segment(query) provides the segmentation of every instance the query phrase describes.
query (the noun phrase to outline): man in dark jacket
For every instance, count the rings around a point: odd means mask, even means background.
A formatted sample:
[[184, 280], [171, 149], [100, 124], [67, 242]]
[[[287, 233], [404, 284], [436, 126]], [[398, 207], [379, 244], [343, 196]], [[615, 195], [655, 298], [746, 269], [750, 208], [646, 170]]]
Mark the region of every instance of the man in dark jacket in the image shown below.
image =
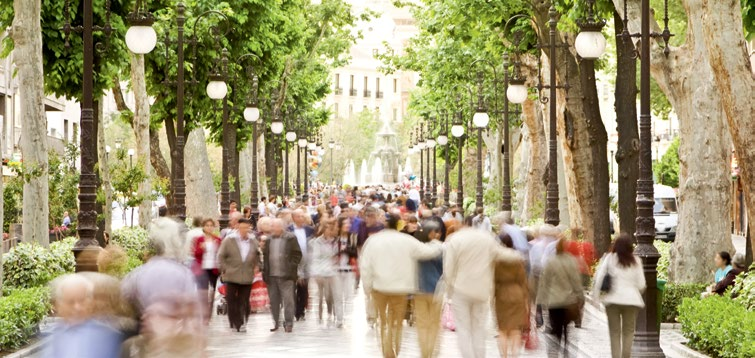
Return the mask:
[[314, 228], [308, 225], [307, 215], [303, 210], [297, 209], [292, 212], [292, 218], [293, 224], [288, 229], [295, 237], [303, 256], [298, 269], [298, 278], [295, 289], [296, 293], [296, 307], [295, 316], [296, 320], [304, 320], [306, 308], [309, 300], [308, 289], [308, 283], [309, 277], [307, 265], [308, 262], [307, 257], [309, 241], [314, 237]]
[[237, 230], [230, 233], [220, 245], [217, 256], [219, 269], [227, 288], [226, 297], [228, 305], [228, 317], [230, 325], [239, 332], [246, 332], [246, 324], [250, 312], [249, 301], [255, 268], [259, 266], [258, 244], [255, 237], [251, 232], [251, 221], [243, 218], [238, 221]]
[[267, 285], [274, 325], [271, 331], [277, 331], [279, 327], [281, 306], [284, 305], [284, 327], [286, 332], [292, 332], [294, 313], [294, 288], [298, 275], [298, 268], [302, 258], [302, 252], [295, 236], [286, 230], [283, 221], [279, 219], [273, 219], [270, 238], [264, 246], [263, 253], [264, 258], [263, 271], [263, 279]]

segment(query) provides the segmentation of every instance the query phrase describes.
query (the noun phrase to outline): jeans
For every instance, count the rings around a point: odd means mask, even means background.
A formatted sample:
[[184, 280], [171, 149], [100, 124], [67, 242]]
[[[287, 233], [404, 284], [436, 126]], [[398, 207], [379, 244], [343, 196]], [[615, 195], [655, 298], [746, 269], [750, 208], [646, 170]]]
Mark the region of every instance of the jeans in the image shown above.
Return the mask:
[[416, 318], [417, 331], [421, 354], [421, 358], [432, 358], [436, 346], [437, 338], [440, 328], [440, 324], [442, 308], [441, 302], [436, 301], [433, 294], [418, 294], [414, 296], [414, 311]]
[[239, 328], [247, 322], [250, 310], [249, 304], [250, 300], [251, 284], [240, 284], [228, 282], [226, 284], [226, 298], [228, 306], [228, 317], [231, 328]]
[[285, 327], [293, 327], [294, 312], [295, 308], [294, 289], [295, 284], [294, 280], [290, 280], [277, 277], [270, 277], [270, 282], [267, 283], [268, 287], [268, 294], [270, 299], [271, 311], [275, 327], [279, 327], [281, 306], [283, 306], [284, 311]]
[[488, 300], [478, 300], [469, 298], [463, 294], [455, 293], [452, 298], [452, 306], [458, 337], [459, 347], [463, 358], [485, 358], [485, 343], [487, 332], [486, 328], [487, 316], [487, 312], [489, 308]]
[[612, 358], [630, 358], [636, 324], [636, 320], [639, 308], [635, 306], [607, 304], [605, 308], [608, 324], [611, 343], [611, 352]]
[[383, 356], [385, 358], [393, 358], [398, 357], [401, 345], [403, 321], [406, 313], [407, 303], [407, 294], [389, 294], [373, 291], [372, 296], [377, 313], [379, 324], [379, 331]]

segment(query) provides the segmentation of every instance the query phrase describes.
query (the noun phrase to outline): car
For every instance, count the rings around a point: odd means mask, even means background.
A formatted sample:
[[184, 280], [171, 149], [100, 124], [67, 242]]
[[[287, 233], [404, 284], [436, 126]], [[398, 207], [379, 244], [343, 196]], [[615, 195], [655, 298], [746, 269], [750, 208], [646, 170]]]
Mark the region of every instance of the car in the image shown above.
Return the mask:
[[655, 239], [670, 242], [675, 240], [677, 226], [678, 222], [677, 199], [675, 190], [668, 186], [656, 184], [654, 187], [654, 196], [655, 202], [653, 208], [653, 214], [655, 221]]

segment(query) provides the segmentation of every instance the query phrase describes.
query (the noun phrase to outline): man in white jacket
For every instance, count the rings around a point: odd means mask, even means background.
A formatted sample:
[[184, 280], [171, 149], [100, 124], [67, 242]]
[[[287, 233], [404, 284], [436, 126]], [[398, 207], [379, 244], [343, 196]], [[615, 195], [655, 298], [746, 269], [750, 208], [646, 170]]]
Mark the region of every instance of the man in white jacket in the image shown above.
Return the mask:
[[448, 285], [449, 295], [456, 325], [456, 330], [459, 336], [458, 340], [461, 353], [463, 358], [485, 358], [485, 346], [487, 311], [490, 307], [489, 300], [493, 292], [495, 261], [522, 262], [524, 257], [514, 250], [504, 247], [489, 231], [467, 227], [456, 232], [447, 239], [445, 246], [444, 266], [443, 271]]
[[380, 336], [383, 356], [387, 358], [394, 358], [398, 356], [401, 344], [402, 326], [407, 306], [407, 295], [418, 291], [418, 266], [417, 261], [435, 258], [442, 254], [442, 244], [436, 240], [424, 244], [413, 237], [396, 230], [400, 217], [395, 214], [389, 214], [387, 220], [387, 229], [370, 236], [365, 244], [359, 261], [361, 276], [364, 286], [365, 292], [371, 296], [378, 314]]

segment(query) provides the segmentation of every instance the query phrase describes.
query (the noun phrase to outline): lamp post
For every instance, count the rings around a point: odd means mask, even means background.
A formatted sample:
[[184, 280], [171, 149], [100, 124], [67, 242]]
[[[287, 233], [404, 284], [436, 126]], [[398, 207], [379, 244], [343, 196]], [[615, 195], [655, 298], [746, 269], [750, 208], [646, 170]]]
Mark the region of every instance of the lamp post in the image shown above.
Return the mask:
[[222, 129], [223, 133], [222, 154], [222, 163], [221, 196], [220, 209], [221, 215], [219, 219], [220, 229], [227, 228], [229, 220], [230, 201], [229, 172], [230, 160], [229, 145], [229, 107], [227, 97], [228, 88], [226, 83], [228, 68], [228, 52], [225, 48], [221, 51], [220, 70], [216, 69], [209, 77], [209, 81], [206, 87], [207, 96], [214, 100], [222, 100]]
[[439, 113], [443, 121], [440, 132], [437, 138], [438, 145], [443, 146], [444, 154], [444, 180], [443, 184], [444, 188], [443, 198], [444, 206], [449, 207], [450, 203], [449, 166], [448, 164], [449, 160], [448, 133], [448, 113], [444, 110]]
[[[296, 185], [296, 193], [298, 200], [302, 200], [302, 193], [300, 177], [301, 169], [301, 162], [300, 160], [301, 152], [306, 150], [307, 143], [306, 134], [300, 132], [299, 137], [297, 143], [298, 144], [297, 149], [297, 162]], [[306, 163], [306, 156], [305, 161]]]
[[305, 202], [308, 203], [309, 201], [309, 169], [308, 164], [309, 162], [307, 156], [313, 151], [317, 150], [316, 136], [312, 133], [308, 133], [307, 146], [305, 150], [304, 159], [304, 194]]
[[[289, 121], [286, 125], [289, 128], [286, 133], [285, 136], [287, 144], [286, 145], [286, 178], [285, 195], [287, 198], [290, 194], [289, 175], [289, 144], [295, 148], [297, 152], [297, 159], [299, 148], [296, 143], [297, 137], [297, 133], [293, 129], [294, 112], [293, 114], [292, 112], [290, 117], [288, 117]], [[297, 176], [298, 174], [298, 161], [297, 163]], [[297, 180], [297, 187], [298, 185], [298, 178]], [[298, 188], [297, 190], [297, 196], [298, 194]]]
[[[246, 122], [251, 124], [252, 128], [252, 168], [250, 201], [252, 210], [252, 220], [255, 227], [259, 216], [258, 201], [258, 188], [257, 155], [257, 124], [260, 117], [260, 113], [258, 101], [258, 92], [259, 80], [257, 75], [253, 71], [251, 65], [247, 67], [247, 74], [252, 80], [252, 89], [251, 96], [247, 96], [246, 104], [243, 112], [243, 116]], [[236, 63], [242, 63], [243, 60], [249, 58], [256, 58], [259, 62], [260, 58], [255, 55], [250, 53], [241, 56]]]
[[428, 193], [430, 207], [434, 207], [437, 200], [437, 185], [436, 162], [436, 150], [435, 148], [437, 143], [434, 136], [434, 130], [436, 126], [436, 118], [431, 117], [431, 122], [428, 128], [428, 137], [426, 142], [428, 149], [428, 177], [430, 177], [429, 173], [429, 169], [430, 157], [432, 157], [432, 178], [431, 182], [430, 187], [431, 192]]
[[331, 139], [328, 144], [328, 146], [330, 150], [331, 158], [330, 162], [331, 166], [331, 184], [335, 184], [334, 169], [334, 162], [333, 151], [336, 145], [334, 140]]
[[[657, 322], [657, 287], [654, 283], [657, 279], [657, 263], [660, 256], [653, 244], [655, 233], [655, 223], [653, 215], [654, 196], [652, 170], [652, 148], [650, 86], [650, 37], [659, 37], [664, 40], [666, 47], [664, 53], [669, 55], [668, 41], [672, 35], [668, 27], [668, 3], [664, 0], [664, 30], [659, 34], [650, 32], [650, 0], [641, 0], [641, 34], [629, 34], [628, 29], [627, 4], [624, 2], [624, 32], [620, 35], [624, 41], [640, 37], [640, 103], [639, 132], [640, 140], [639, 173], [636, 202], [637, 207], [636, 230], [635, 235], [638, 244], [635, 251], [642, 260], [647, 288], [643, 294], [646, 305], [639, 313], [632, 351], [632, 357], [665, 357], [659, 343], [659, 334]], [[588, 19], [582, 25], [583, 31], [588, 45], [597, 40], [596, 45], [601, 46], [600, 38], [592, 34], [599, 23], [593, 20], [592, 6], [595, 0], [589, 0]]]
[[472, 119], [474, 127], [477, 128], [478, 135], [477, 142], [477, 175], [476, 198], [476, 208], [483, 208], [483, 197], [482, 174], [482, 130], [487, 127], [490, 119], [483, 101], [483, 75], [481, 71], [477, 71], [477, 89], [478, 91], [477, 96], [478, 100], [476, 109]]
[[[278, 97], [274, 95], [272, 103], [271, 101], [272, 111], [273, 111], [271, 120], [270, 129], [273, 135], [271, 139], [272, 143], [273, 152], [272, 154], [274, 163], [276, 162], [280, 153], [280, 150], [278, 142], [278, 135], [282, 133], [284, 129], [284, 125], [281, 119], [280, 114], [280, 110], [274, 108], [277, 101], [274, 99]], [[273, 195], [279, 195], [278, 185], [277, 166], [271, 174], [271, 188], [270, 190]]]
[[457, 113], [451, 129], [451, 133], [453, 137], [457, 138], [458, 142], [458, 151], [457, 194], [457, 205], [463, 210], [464, 205], [463, 202], [464, 198], [463, 191], [463, 149], [465, 129], [464, 128], [464, 124], [462, 120], [462, 109], [459, 105], [459, 99], [457, 96]]
[[135, 150], [131, 148], [129, 149], [128, 149], [127, 153], [130, 159], [130, 162], [129, 169], [132, 169], [133, 167], [133, 157], [135, 153]]
[[424, 149], [425, 147], [423, 142], [424, 132], [424, 123], [420, 122], [419, 126], [416, 133], [415, 140], [416, 141], [415, 146], [419, 151], [420, 159], [420, 200], [424, 200], [425, 194], [424, 166]]

